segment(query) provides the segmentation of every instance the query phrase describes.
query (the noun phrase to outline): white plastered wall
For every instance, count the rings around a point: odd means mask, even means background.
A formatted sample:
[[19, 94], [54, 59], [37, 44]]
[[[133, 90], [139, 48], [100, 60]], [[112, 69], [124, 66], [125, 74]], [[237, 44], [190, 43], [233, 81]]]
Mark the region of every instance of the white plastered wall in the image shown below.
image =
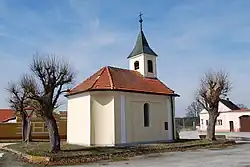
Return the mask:
[[[157, 77], [157, 71], [156, 60], [156, 56], [154, 56], [147, 54], [144, 53], [140, 54], [129, 59], [129, 69], [131, 70], [135, 70], [134, 67], [134, 64], [137, 60], [139, 63], [139, 69], [136, 70], [136, 71], [140, 72], [143, 76], [150, 77]], [[151, 60], [153, 64], [153, 73], [148, 72], [148, 66], [147, 61], [150, 60]]]
[[81, 94], [73, 95], [68, 97], [67, 121], [67, 142], [71, 144], [87, 145], [88, 147], [90, 144], [90, 132], [91, 126], [90, 128], [91, 123], [90, 114], [91, 108], [90, 101], [91, 99], [89, 94], [87, 93], [83, 93]]

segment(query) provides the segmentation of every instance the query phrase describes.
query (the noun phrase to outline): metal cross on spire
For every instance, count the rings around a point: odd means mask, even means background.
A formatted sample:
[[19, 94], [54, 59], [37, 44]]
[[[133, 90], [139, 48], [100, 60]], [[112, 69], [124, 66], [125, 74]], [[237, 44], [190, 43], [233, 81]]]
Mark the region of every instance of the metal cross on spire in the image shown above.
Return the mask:
[[143, 15], [140, 11], [139, 17], [140, 27], [140, 31], [142, 31], [142, 21], [143, 23], [142, 15]]

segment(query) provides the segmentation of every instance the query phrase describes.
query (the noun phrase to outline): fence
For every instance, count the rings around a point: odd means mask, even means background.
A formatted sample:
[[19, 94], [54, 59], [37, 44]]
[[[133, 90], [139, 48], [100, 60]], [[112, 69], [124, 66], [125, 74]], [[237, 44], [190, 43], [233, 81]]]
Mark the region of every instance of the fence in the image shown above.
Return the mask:
[[[22, 138], [22, 136], [21, 129], [16, 128], [18, 127], [17, 123], [0, 123], [0, 140], [11, 140], [16, 139], [21, 140]], [[59, 132], [61, 139], [66, 139], [67, 129], [67, 122], [65, 121], [60, 121], [59, 124]], [[48, 139], [49, 137], [48, 133], [46, 132], [40, 132], [42, 133], [36, 132], [31, 132], [32, 139]]]
[[21, 136], [17, 134], [17, 124], [15, 123], [0, 123], [0, 139], [19, 139], [20, 137]]
[[197, 117], [178, 117], [176, 118], [175, 119], [176, 127], [177, 131], [184, 130], [196, 130], [196, 126], [200, 125], [199, 124], [199, 118]]

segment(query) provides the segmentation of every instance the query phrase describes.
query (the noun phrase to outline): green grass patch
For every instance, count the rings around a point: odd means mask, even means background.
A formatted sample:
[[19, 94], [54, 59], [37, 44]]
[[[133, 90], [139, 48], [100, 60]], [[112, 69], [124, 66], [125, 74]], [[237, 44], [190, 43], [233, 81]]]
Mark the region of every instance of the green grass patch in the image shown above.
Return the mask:
[[61, 145], [61, 151], [57, 153], [50, 153], [49, 151], [51, 146], [49, 142], [30, 142], [29, 144], [23, 143], [19, 143], [6, 146], [7, 147], [15, 150], [21, 152], [31, 155], [38, 156], [44, 156], [56, 158], [64, 158], [84, 156], [88, 155], [89, 156], [97, 155], [118, 154], [123, 154], [127, 152], [135, 152], [138, 154], [142, 154], [152, 152], [161, 152], [165, 150], [169, 150], [172, 151], [180, 149], [189, 147], [206, 145], [216, 143], [222, 143], [226, 141], [222, 140], [224, 141], [219, 141], [197, 140], [178, 140], [177, 142], [171, 143], [164, 143], [146, 144], [142, 144], [134, 146], [118, 147], [88, 147], [76, 145], [68, 144], [66, 142], [62, 142]]
[[50, 142], [32, 142], [28, 144], [22, 143], [18, 143], [9, 145], [5, 147], [24, 153], [35, 156], [45, 156], [51, 158], [49, 162], [33, 162], [28, 159], [22, 159], [31, 163], [40, 163], [44, 165], [70, 165], [96, 162], [105, 161], [122, 161], [127, 160], [131, 157], [140, 156], [160, 156], [164, 152], [182, 151], [199, 149], [202, 148], [210, 149], [211, 148], [223, 148], [234, 145], [235, 143], [231, 141], [221, 140], [216, 141], [200, 140], [178, 140], [177, 142], [171, 143], [139, 144], [135, 146], [111, 147], [88, 147], [76, 145], [68, 144], [65, 141], [61, 143], [61, 151], [57, 153], [50, 153]]

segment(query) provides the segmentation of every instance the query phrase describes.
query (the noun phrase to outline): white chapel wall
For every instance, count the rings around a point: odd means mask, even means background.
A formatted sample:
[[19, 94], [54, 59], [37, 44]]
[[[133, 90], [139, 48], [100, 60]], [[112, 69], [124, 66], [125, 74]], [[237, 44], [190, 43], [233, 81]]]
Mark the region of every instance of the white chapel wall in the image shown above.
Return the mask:
[[99, 92], [91, 93], [92, 98], [91, 99], [91, 104], [92, 108], [91, 115], [91, 144], [99, 146], [111, 146], [115, 144], [115, 140], [114, 111], [114, 96], [107, 91], [108, 92]]
[[91, 108], [90, 103], [90, 95], [87, 93], [84, 93], [80, 94], [69, 96], [68, 101], [67, 120], [67, 142], [72, 144], [89, 145], [90, 145], [90, 112]]

